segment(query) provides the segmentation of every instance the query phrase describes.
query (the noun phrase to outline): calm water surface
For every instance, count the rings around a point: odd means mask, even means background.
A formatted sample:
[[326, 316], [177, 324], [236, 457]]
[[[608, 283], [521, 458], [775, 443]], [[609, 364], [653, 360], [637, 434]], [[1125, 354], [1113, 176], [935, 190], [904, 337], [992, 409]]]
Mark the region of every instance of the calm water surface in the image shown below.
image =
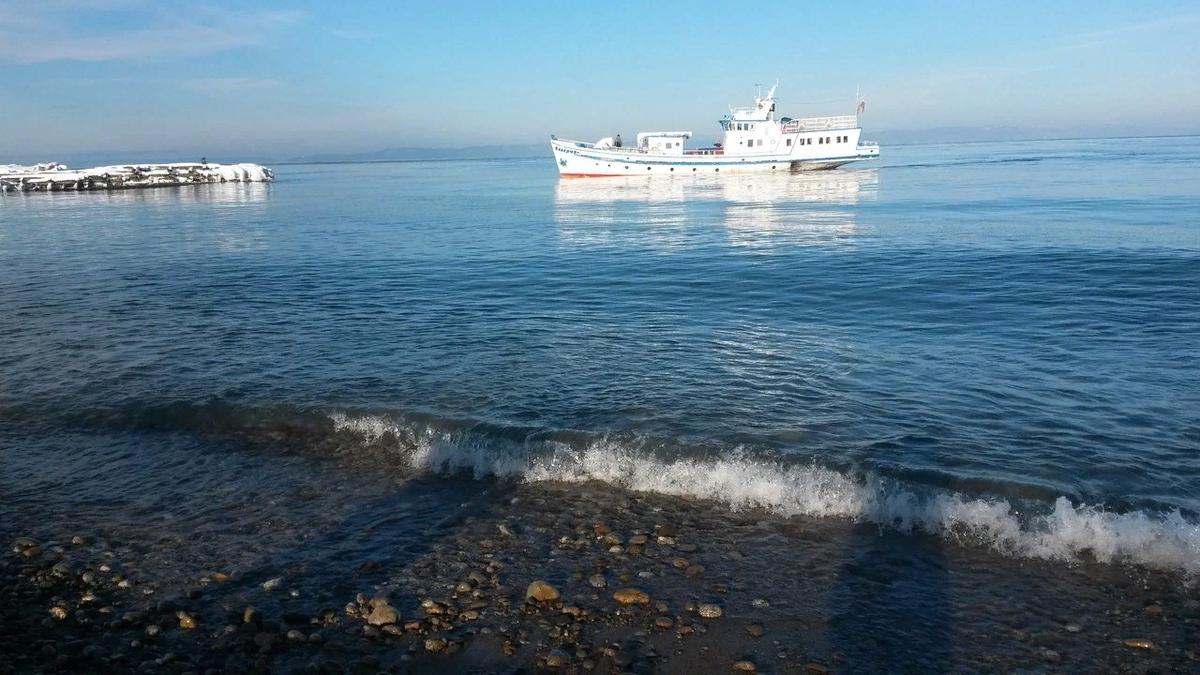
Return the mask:
[[[1068, 559], [1080, 551], [1167, 567], [1200, 567], [1200, 138], [972, 144], [886, 148], [880, 163], [814, 174], [559, 181], [549, 159], [278, 166], [276, 183], [84, 194], [4, 194], [0, 201], [0, 513], [16, 521], [48, 518], [140, 522], [152, 517], [184, 518], [194, 529], [232, 530], [251, 515], [232, 496], [282, 482], [299, 491], [324, 491], [322, 472], [289, 453], [358, 457], [375, 471], [493, 474], [527, 481], [584, 480], [810, 516], [849, 516], [907, 530], [971, 531], [986, 545], [1023, 555]], [[259, 506], [282, 519], [320, 519], [284, 505]]]

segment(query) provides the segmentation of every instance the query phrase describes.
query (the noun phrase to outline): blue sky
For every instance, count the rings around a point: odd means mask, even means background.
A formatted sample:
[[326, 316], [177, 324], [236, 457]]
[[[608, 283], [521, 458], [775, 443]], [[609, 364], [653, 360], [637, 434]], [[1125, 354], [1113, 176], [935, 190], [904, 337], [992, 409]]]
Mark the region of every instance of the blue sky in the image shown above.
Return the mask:
[[827, 3], [773, 2], [600, 3], [396, 2], [180, 2], [141, 0], [0, 0], [0, 163], [92, 152], [190, 152], [218, 156], [283, 158], [319, 152], [357, 152], [399, 147], [541, 142], [551, 134], [588, 139], [655, 128], [692, 129], [700, 140], [712, 139], [729, 104], [748, 104], [756, 83], [779, 83], [779, 113], [792, 116], [851, 113], [856, 85], [867, 100], [865, 138], [874, 130], [1010, 126], [1078, 130], [1080, 135], [1119, 133], [1200, 133], [1200, 3], [1188, 2]]

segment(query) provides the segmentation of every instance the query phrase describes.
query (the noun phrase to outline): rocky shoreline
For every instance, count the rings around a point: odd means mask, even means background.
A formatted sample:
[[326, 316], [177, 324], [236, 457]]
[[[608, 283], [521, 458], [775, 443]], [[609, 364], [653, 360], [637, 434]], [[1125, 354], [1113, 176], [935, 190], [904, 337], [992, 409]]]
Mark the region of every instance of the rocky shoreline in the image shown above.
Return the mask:
[[1110, 565], [1020, 561], [915, 535], [891, 534], [849, 523], [728, 512], [718, 516], [702, 502], [569, 485], [512, 486], [463, 512], [414, 554], [381, 555], [319, 574], [292, 558], [247, 569], [194, 569], [157, 554], [158, 570], [134, 549], [100, 535], [63, 533], [57, 540], [1, 531], [7, 545], [0, 572], [0, 673], [127, 672], [209, 675], [238, 672], [325, 673], [430, 672], [687, 673], [1012, 672], [1195, 672], [1200, 644], [1200, 599], [1190, 581], [1174, 574]]
[[204, 162], [193, 162], [116, 165], [74, 170], [55, 162], [30, 166], [0, 165], [0, 192], [50, 192], [115, 190], [235, 182], [273, 182], [273, 171], [260, 165], [247, 163], [226, 165]]

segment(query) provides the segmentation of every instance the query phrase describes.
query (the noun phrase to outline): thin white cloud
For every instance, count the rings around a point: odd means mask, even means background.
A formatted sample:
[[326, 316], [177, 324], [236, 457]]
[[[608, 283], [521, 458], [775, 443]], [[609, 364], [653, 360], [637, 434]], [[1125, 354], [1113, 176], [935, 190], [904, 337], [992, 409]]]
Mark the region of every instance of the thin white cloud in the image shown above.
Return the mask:
[[[113, 0], [85, 3], [74, 0], [43, 1], [7, 9], [0, 3], [0, 61], [28, 64], [56, 61], [132, 61], [167, 60], [207, 55], [235, 48], [265, 44], [302, 20], [302, 12], [261, 10], [245, 11], [199, 6], [174, 6], [169, 8], [134, 0]], [[98, 14], [120, 14], [130, 28], [116, 28], [97, 33], [88, 29], [88, 18]]]

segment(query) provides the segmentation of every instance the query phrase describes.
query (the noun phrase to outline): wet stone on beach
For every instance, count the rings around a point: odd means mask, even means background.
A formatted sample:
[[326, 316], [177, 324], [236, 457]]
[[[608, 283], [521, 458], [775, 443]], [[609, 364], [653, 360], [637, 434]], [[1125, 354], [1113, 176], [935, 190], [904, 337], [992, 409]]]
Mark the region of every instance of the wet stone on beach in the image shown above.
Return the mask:
[[701, 617], [712, 619], [721, 617], [723, 613], [722, 608], [716, 604], [707, 603], [698, 605], [697, 612]]
[[531, 583], [528, 587], [526, 593], [526, 598], [541, 602], [552, 602], [559, 598], [559, 591], [544, 581], [539, 580]]
[[614, 594], [614, 598], [620, 605], [642, 605], [649, 604], [650, 600], [649, 596], [645, 592], [632, 588], [626, 588], [618, 590]]

